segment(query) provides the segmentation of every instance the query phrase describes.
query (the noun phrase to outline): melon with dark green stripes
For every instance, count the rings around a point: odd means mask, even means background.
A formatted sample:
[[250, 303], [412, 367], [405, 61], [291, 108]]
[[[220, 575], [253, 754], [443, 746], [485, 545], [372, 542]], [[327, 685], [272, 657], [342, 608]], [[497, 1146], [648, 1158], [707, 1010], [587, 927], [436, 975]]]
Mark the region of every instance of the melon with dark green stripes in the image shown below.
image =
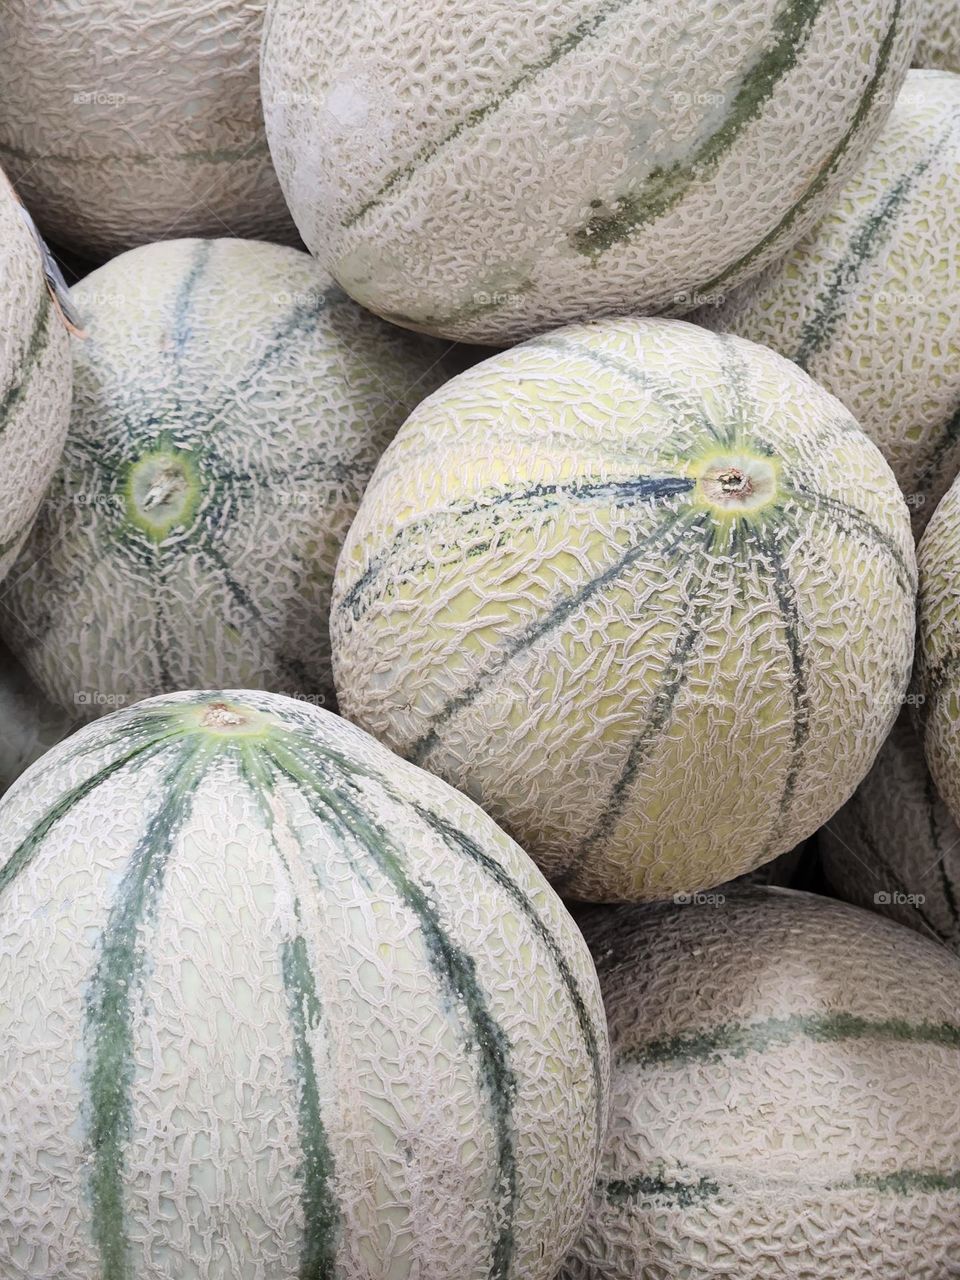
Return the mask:
[[844, 402], [888, 459], [911, 508], [918, 537], [960, 466], [960, 258], [953, 248], [960, 240], [960, 74], [911, 70], [891, 117], [863, 167], [846, 183], [826, 218], [782, 260], [736, 291], [720, 307], [705, 306], [694, 318], [711, 329], [728, 330], [770, 346], [796, 362]]
[[391, 328], [350, 301], [304, 252], [254, 241], [171, 240], [128, 252], [89, 276], [74, 291], [88, 338], [75, 344], [76, 388], [65, 459], [8, 596], [2, 624], [12, 646], [50, 699], [71, 713], [98, 715], [152, 693], [233, 683], [322, 700], [331, 698], [328, 611], [335, 559], [379, 454], [419, 399], [444, 379], [441, 344]]
[[947, 950], [888, 920], [835, 901], [770, 887], [742, 892], [719, 906], [645, 906], [593, 912], [581, 922], [598, 966], [612, 1044], [611, 1125], [587, 1225], [557, 1280], [915, 1280], [947, 1280], [960, 1257], [960, 961]]
[[938, 68], [960, 73], [960, 0], [926, 0], [920, 28], [920, 37], [913, 54], [913, 66], [920, 68]]
[[396, 0], [387, 7], [332, 6], [325, 0], [274, 0], [264, 32], [261, 69], [267, 135], [280, 182], [304, 242], [351, 295], [380, 315], [413, 328], [475, 342], [510, 342], [567, 322], [617, 311], [690, 310], [699, 294], [724, 289], [778, 257], [822, 215], [881, 127], [905, 73], [916, 34], [920, 0], [744, 0], [733, 6], [682, 0], [652, 7], [648, 0], [495, 0]]
[[40, 252], [5, 177], [0, 170], [0, 581], [7, 575], [30, 528], [61, 455], [69, 417], [72, 375], [69, 336], [47, 291]]
[[681, 320], [612, 320], [558, 330], [486, 361], [450, 381], [412, 414], [378, 464], [338, 561], [331, 618], [336, 686], [343, 712], [395, 749], [468, 792], [514, 835], [568, 897], [599, 901], [655, 899], [719, 884], [768, 861], [806, 838], [841, 805], [866, 773], [894, 718], [908, 679], [913, 648], [915, 560], [907, 510], [887, 464], [842, 405], [783, 357], [742, 339], [720, 337]]
[[913, 725], [911, 712], [904, 710], [879, 754], [873, 768], [847, 804], [818, 832], [818, 844], [823, 871], [832, 891], [839, 897], [860, 906], [875, 910], [934, 938], [960, 952], [960, 831], [939, 795], [926, 766], [921, 741]]
[[51, 747], [68, 735], [80, 720], [76, 715], [72, 717], [48, 701], [6, 647], [0, 643], [0, 778], [0, 794], [7, 790], [29, 765]]
[[607, 1106], [608, 1048], [596, 974], [580, 933], [528, 857], [472, 803], [332, 714], [274, 694], [183, 693], [142, 703], [88, 726], [37, 762], [0, 805], [0, 1035], [4, 1048], [0, 1111], [4, 1136], [0, 1236], [6, 1275], [44, 1280], [154, 1280], [161, 1275], [210, 1280], [551, 1280], [580, 1227], [597, 1170]]
[[228, 234], [297, 243], [296, 233], [272, 167], [265, 135], [259, 93], [258, 55], [265, 0], [202, 0], [184, 5], [146, 0], [5, 0], [0, 18], [0, 158], [47, 236], [96, 260], [140, 244], [174, 236]]
[[923, 748], [933, 781], [955, 822], [960, 826], [960, 598], [956, 589], [960, 576], [960, 482], [958, 478], [938, 506], [919, 544], [920, 590], [918, 600], [918, 656], [915, 683], [915, 697], [919, 705]]

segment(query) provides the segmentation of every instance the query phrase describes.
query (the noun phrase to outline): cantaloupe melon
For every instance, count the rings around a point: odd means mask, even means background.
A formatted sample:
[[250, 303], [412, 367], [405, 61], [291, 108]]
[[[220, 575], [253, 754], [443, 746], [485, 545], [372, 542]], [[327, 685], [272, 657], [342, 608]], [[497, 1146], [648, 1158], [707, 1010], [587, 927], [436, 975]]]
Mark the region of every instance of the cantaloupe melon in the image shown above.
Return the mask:
[[0, 581], [8, 573], [33, 521], [61, 455], [69, 418], [72, 373], [68, 332], [56, 310], [46, 287], [40, 250], [5, 177], [0, 170]]
[[918, 547], [920, 586], [918, 601], [918, 651], [916, 686], [925, 755], [935, 785], [956, 823], [960, 824], [960, 597], [956, 588], [960, 575], [960, 480], [956, 480], [938, 506]]
[[37, 762], [0, 804], [0, 1030], [4, 1068], [0, 1081], [0, 1251], [5, 1279], [177, 1280], [441, 1280], [551, 1280], [582, 1221], [597, 1167], [607, 1102], [607, 1043], [595, 971], [581, 936], [528, 857], [468, 800], [392, 755], [337, 716], [271, 694], [181, 694], [144, 703], [88, 726]]
[[865, 774], [894, 719], [908, 679], [913, 648], [915, 563], [908, 513], [888, 466], [842, 405], [789, 362], [760, 346], [672, 320], [611, 320], [557, 331], [481, 363], [429, 397], [408, 419], [377, 467], [338, 561], [331, 618], [335, 677], [342, 711], [397, 750], [467, 791], [513, 834], [570, 897], [600, 900], [656, 898], [719, 884], [796, 845], [836, 810]]
[[584, 926], [598, 966], [609, 1024], [613, 1065], [611, 1123], [588, 1225], [557, 1280], [908, 1280], [948, 1280], [960, 1256], [960, 962], [947, 950], [890, 921], [839, 903], [784, 889], [749, 890], [719, 907], [626, 907], [592, 914]]
[[370, 309], [405, 325], [460, 339], [491, 343], [518, 339], [562, 323], [620, 310], [691, 309], [697, 292], [725, 288], [779, 256], [828, 208], [839, 181], [855, 167], [885, 119], [908, 64], [917, 28], [919, 0], [743, 0], [734, 6], [679, 0], [655, 6], [631, 0], [477, 0], [453, 7], [444, 0], [396, 0], [388, 6], [308, 0], [274, 0], [264, 33], [261, 73], [267, 134], [280, 181], [303, 239], [345, 289]]
[[70, 733], [78, 721], [51, 704], [36, 687], [5, 645], [0, 643], [0, 769], [0, 793], [6, 791], [27, 766]]
[[259, 99], [258, 52], [265, 0], [211, 0], [174, 6], [154, 0], [4, 0], [0, 18], [0, 159], [47, 235], [96, 259], [154, 239], [193, 235], [232, 235], [296, 241], [296, 234], [270, 162]]
[[932, 782], [909, 710], [904, 712], [882, 748], [871, 771], [846, 805], [819, 832], [818, 839], [822, 868], [832, 890], [841, 898], [879, 912], [938, 939], [960, 952], [960, 833]]
[[64, 463], [7, 599], [10, 613], [0, 619], [12, 646], [51, 701], [93, 716], [157, 692], [231, 682], [322, 700], [330, 698], [328, 611], [335, 557], [380, 452], [416, 402], [444, 378], [441, 345], [392, 328], [359, 308], [303, 252], [248, 240], [180, 240], [131, 250], [89, 276], [73, 292], [90, 337], [76, 344], [76, 392]]
[[739, 289], [719, 307], [706, 306], [694, 319], [710, 328], [733, 331], [786, 354], [843, 401], [886, 456], [911, 507], [917, 536], [960, 468], [960, 206], [960, 75], [934, 71], [911, 71], [890, 118], [864, 166], [845, 184], [827, 217], [782, 260]]
[[920, 37], [914, 51], [913, 66], [920, 68], [938, 68], [960, 73], [960, 3], [956, 0], [925, 0], [923, 16], [920, 27]]

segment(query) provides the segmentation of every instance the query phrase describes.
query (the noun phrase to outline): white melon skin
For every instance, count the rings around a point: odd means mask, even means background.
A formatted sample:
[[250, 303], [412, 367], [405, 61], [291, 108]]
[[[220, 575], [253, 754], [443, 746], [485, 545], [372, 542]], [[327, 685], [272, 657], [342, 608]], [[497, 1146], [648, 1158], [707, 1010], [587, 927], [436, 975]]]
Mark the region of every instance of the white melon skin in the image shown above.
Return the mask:
[[918, 68], [938, 68], [960, 73], [960, 3], [956, 0], [925, 0], [923, 17], [920, 29], [920, 37], [913, 54], [913, 65]]
[[715, 306], [706, 306], [693, 317], [710, 329], [734, 332], [771, 347], [794, 360], [844, 403], [886, 456], [911, 508], [915, 535], [919, 536], [960, 467], [960, 260], [953, 247], [960, 239], [960, 76], [947, 72], [911, 70], [890, 117], [862, 167], [844, 184], [825, 219], [783, 258]]
[[837, 902], [783, 889], [754, 889], [727, 898], [725, 905], [632, 907], [593, 913], [581, 923], [598, 966], [611, 1037], [613, 1103], [603, 1165], [585, 1231], [557, 1280], [942, 1280], [955, 1274], [960, 1245], [960, 965], [947, 950], [889, 921]]
[[[0, 948], [2, 1075], [0, 1082], [0, 1245], [5, 1280], [100, 1280], [109, 1273], [130, 1280], [294, 1280], [308, 1274], [358, 1280], [488, 1280], [497, 1231], [495, 1092], [487, 1085], [466, 1002], [474, 982], [503, 1044], [516, 1089], [501, 1096], [516, 1173], [512, 1245], [503, 1280], [551, 1280], [582, 1222], [601, 1151], [609, 1062], [602, 1005], [592, 960], [573, 922], [525, 854], [464, 796], [401, 761], [340, 718], [277, 696], [229, 691], [152, 700], [86, 727], [32, 766], [0, 805]], [[195, 722], [210, 701], [260, 718], [267, 730], [235, 744], [269, 766], [271, 744], [292, 733], [302, 745], [301, 762], [342, 755], [365, 779], [335, 791], [341, 804], [356, 804], [396, 853], [403, 873], [429, 896], [425, 909], [405, 898], [364, 839], [339, 836], [334, 805], [311, 807], [298, 783], [263, 771], [257, 786], [241, 776], [233, 742], [221, 749]], [[138, 745], [145, 751], [63, 811], [11, 876], [8, 862], [50, 808]], [[441, 961], [420, 924], [421, 911], [436, 913], [445, 942], [473, 962], [463, 990], [444, 991]], [[514, 896], [425, 822], [426, 810], [453, 826], [519, 891]], [[563, 957], [596, 1038], [592, 1059], [556, 957]], [[308, 1217], [310, 1168], [336, 1220]], [[98, 1082], [117, 1081], [116, 1110], [98, 1103]], [[125, 965], [114, 961], [129, 919], [136, 922]], [[129, 874], [146, 849], [151, 873], [144, 882]], [[111, 962], [118, 982], [112, 1003], [102, 999]], [[166, 727], [151, 736], [152, 715]], [[191, 727], [178, 739], [178, 716]], [[317, 1171], [324, 1145], [331, 1160]]]
[[960, 480], [956, 480], [938, 506], [918, 546], [920, 585], [918, 597], [918, 652], [915, 679], [924, 753], [934, 782], [955, 823], [960, 824], [960, 637], [960, 599], [956, 585], [960, 577]]
[[274, 0], [264, 32], [261, 75], [267, 134], [280, 181], [303, 240], [347, 290], [367, 307], [399, 323], [471, 342], [504, 343], [571, 321], [619, 311], [690, 310], [697, 291], [736, 283], [778, 256], [828, 208], [837, 184], [856, 165], [882, 124], [908, 65], [918, 18], [918, 0], [753, 0], [733, 7], [683, 0], [654, 8], [634, 0], [476, 0], [455, 8], [442, 0], [401, 0], [379, 8], [356, 0], [333, 8], [324, 0]]
[[[342, 714], [471, 795], [526, 848], [566, 897], [594, 902], [650, 900], [705, 889], [752, 870], [806, 839], [845, 801], [868, 770], [899, 709], [911, 668], [915, 622], [915, 559], [908, 512], [886, 462], [839, 402], [777, 354], [738, 338], [722, 338], [680, 320], [606, 320], [555, 331], [477, 365], [426, 399], [406, 422], [376, 468], [338, 561], [331, 614], [335, 682]], [[756, 473], [760, 507], [723, 511], [704, 495], [708, 467], [740, 452]], [[777, 476], [763, 499], [763, 475]]]
[[0, 15], [0, 158], [47, 236], [92, 258], [102, 258], [155, 239], [194, 235], [233, 235], [296, 243], [297, 235], [271, 165], [265, 138], [259, 94], [258, 55], [265, 0], [210, 0], [181, 7], [149, 0], [9, 0]]
[[817, 833], [822, 867], [832, 890], [843, 900], [877, 911], [934, 938], [960, 953], [960, 832], [932, 781], [910, 711], [904, 711], [880, 752], [874, 766], [849, 802]]
[[[90, 275], [72, 291], [89, 337], [75, 343], [76, 387], [65, 461], [16, 575], [1, 624], [12, 647], [50, 700], [71, 714], [97, 716], [148, 695], [184, 687], [238, 684], [331, 702], [328, 609], [335, 560], [369, 476], [383, 448], [421, 397], [444, 380], [441, 345], [389, 326], [350, 301], [303, 251], [258, 242], [222, 239], [166, 241], [127, 252]], [[159, 529], [149, 524], [159, 507], [130, 509], [131, 470], [153, 451], [182, 453], [196, 479], [183, 518]]]
[[4, 175], [0, 170], [0, 581], [8, 574], [27, 535], [61, 455], [69, 421], [72, 373], [69, 337], [46, 289], [39, 249], [28, 228]]
[[30, 764], [70, 733], [77, 723], [77, 718], [66, 714], [47, 700], [6, 647], [0, 642], [0, 790], [1, 795]]

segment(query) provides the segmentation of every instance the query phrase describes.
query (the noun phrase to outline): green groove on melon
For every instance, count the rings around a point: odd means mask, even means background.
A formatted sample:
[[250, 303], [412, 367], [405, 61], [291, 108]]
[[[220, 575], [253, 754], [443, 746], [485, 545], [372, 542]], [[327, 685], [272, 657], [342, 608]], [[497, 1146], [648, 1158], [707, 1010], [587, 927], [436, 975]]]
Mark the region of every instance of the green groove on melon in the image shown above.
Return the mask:
[[794, 224], [810, 203], [821, 193], [872, 110], [889, 63], [901, 16], [902, 0], [897, 0], [892, 18], [879, 51], [875, 68], [850, 125], [817, 174], [799, 198], [768, 233], [752, 248], [700, 287], [700, 292], [709, 293], [728, 281], [735, 275], [740, 276]]
[[[155, 167], [158, 161], [168, 160], [191, 163], [235, 163], [259, 155], [269, 155], [269, 147], [265, 138], [258, 138], [241, 147], [195, 149], [190, 151], [165, 153], [161, 151], [113, 153], [97, 153], [96, 164], [117, 163]], [[43, 159], [77, 167], [91, 166], [90, 156], [61, 153], [43, 148]], [[37, 165], [37, 153], [0, 141], [0, 154], [32, 166]]]
[[[639, 198], [626, 193], [614, 199], [610, 210], [597, 213], [571, 235], [571, 242], [579, 253], [594, 258], [627, 239], [633, 232], [654, 221], [683, 200], [692, 188], [702, 183], [715, 169], [746, 127], [756, 119], [766, 101], [772, 96], [780, 81], [795, 65], [827, 0], [790, 0], [776, 15], [771, 25], [771, 43], [747, 71], [722, 124], [687, 158], [664, 168], [657, 166], [651, 171]], [[596, 200], [594, 206], [603, 207], [603, 201]]]
[[960, 403], [945, 424], [939, 441], [928, 460], [919, 473], [917, 479], [918, 490], [926, 491], [931, 487], [941, 469], [946, 458], [960, 439]]
[[[703, 1175], [697, 1182], [669, 1181], [658, 1175], [639, 1174], [629, 1178], [598, 1183], [599, 1194], [610, 1203], [622, 1205], [633, 1203], [639, 1204], [664, 1200], [680, 1208], [688, 1208], [708, 1200], [722, 1198], [728, 1189], [743, 1194], [743, 1187], [731, 1181], [727, 1186]], [[857, 1174], [849, 1180], [823, 1185], [791, 1179], [785, 1184], [792, 1190], [827, 1193], [841, 1191], [863, 1190], [905, 1196], [916, 1194], [931, 1194], [960, 1190], [960, 1171], [944, 1173], [929, 1170], [905, 1168], [886, 1175]]]
[[365, 203], [342, 219], [341, 226], [346, 229], [355, 225], [369, 212], [380, 205], [395, 189], [414, 175], [419, 168], [450, 143], [494, 114], [503, 104], [522, 90], [537, 76], [548, 70], [562, 58], [575, 50], [621, 11], [634, 5], [637, 0], [605, 0], [595, 12], [584, 18], [565, 34], [554, 39], [542, 58], [527, 64], [487, 103], [471, 111], [438, 141], [424, 144], [410, 162], [394, 170]]
[[45, 287], [41, 287], [38, 309], [26, 348], [20, 361], [15, 370], [15, 376], [0, 398], [0, 436], [6, 430], [13, 412], [24, 398], [34, 369], [38, 364], [49, 343], [51, 323], [54, 319], [50, 297]]
[[841, 319], [845, 292], [858, 278], [863, 267], [883, 246], [892, 230], [895, 219], [909, 198], [918, 179], [925, 173], [952, 132], [952, 125], [941, 136], [924, 157], [904, 173], [854, 230], [846, 252], [832, 269], [829, 280], [817, 298], [815, 308], [803, 325], [797, 349], [790, 357], [805, 370], [812, 356], [829, 340]]
[[875, 1019], [843, 1012], [816, 1014], [798, 1014], [738, 1024], [723, 1024], [711, 1029], [674, 1035], [649, 1041], [617, 1055], [618, 1064], [631, 1064], [646, 1068], [672, 1063], [717, 1061], [725, 1053], [739, 1058], [751, 1053], [760, 1053], [787, 1045], [799, 1039], [807, 1039], [819, 1042], [834, 1042], [856, 1039], [868, 1039], [902, 1043], [930, 1044], [960, 1051], [960, 1026], [948, 1022], [934, 1023], [927, 1022], [911, 1023], [901, 1018]]
[[885, 554], [892, 562], [896, 570], [898, 585], [904, 592], [911, 593], [916, 590], [916, 573], [894, 541], [876, 525], [855, 508], [840, 502], [829, 495], [814, 491], [801, 483], [797, 483], [791, 496], [798, 506], [823, 516], [837, 531], [862, 542]]
[[191, 335], [188, 321], [196, 290], [210, 261], [214, 240], [198, 240], [192, 256], [192, 262], [184, 276], [173, 304], [171, 331], [172, 352], [177, 363]]
[[667, 1181], [662, 1175], [639, 1175], [626, 1179], [614, 1179], [598, 1183], [598, 1191], [609, 1203], [622, 1204], [634, 1201], [644, 1201], [652, 1199], [666, 1199], [684, 1209], [697, 1203], [721, 1195], [720, 1184], [704, 1175], [695, 1182]]

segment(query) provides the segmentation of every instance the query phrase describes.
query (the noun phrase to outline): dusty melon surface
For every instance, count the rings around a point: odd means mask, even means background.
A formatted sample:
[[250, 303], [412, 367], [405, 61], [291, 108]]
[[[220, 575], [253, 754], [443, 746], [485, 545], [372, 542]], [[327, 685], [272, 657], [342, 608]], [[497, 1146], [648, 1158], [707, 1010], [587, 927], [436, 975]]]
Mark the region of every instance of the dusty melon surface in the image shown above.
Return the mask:
[[236, 235], [295, 242], [297, 236], [269, 158], [259, 96], [258, 55], [265, 0], [209, 0], [178, 6], [151, 0], [6, 0], [0, 14], [0, 159], [48, 237], [96, 258], [156, 239], [188, 235]]
[[924, 752], [935, 785], [956, 823], [960, 824], [960, 601], [956, 586], [960, 573], [960, 481], [955, 481], [937, 508], [918, 547], [920, 586], [918, 601], [918, 655], [916, 677]]
[[0, 643], [0, 723], [4, 727], [0, 736], [0, 795], [4, 792], [31, 763], [70, 733], [80, 719], [51, 704], [36, 687], [27, 674], [6, 647]]
[[781, 261], [733, 293], [722, 305], [705, 307], [694, 317], [709, 328], [732, 331], [770, 346], [796, 362], [845, 403], [888, 460], [912, 509], [915, 534], [919, 535], [960, 467], [960, 258], [954, 248], [960, 239], [960, 75], [944, 72], [911, 70], [890, 118], [865, 163], [838, 193], [836, 204], [822, 222]]
[[847, 804], [817, 833], [821, 862], [830, 887], [845, 900], [883, 913], [960, 951], [960, 832], [939, 795], [926, 766], [921, 741], [913, 725], [910, 711], [904, 711], [881, 749], [873, 768]]
[[960, 965], [949, 951], [894, 923], [846, 905], [789, 890], [756, 889], [728, 899], [723, 907], [646, 906], [591, 912], [581, 922], [598, 967], [611, 1036], [613, 1106], [604, 1159], [584, 1233], [557, 1280], [876, 1280], [944, 1280], [955, 1273], [960, 1243]]
[[713, 291], [747, 277], [784, 252], [828, 207], [838, 182], [855, 167], [881, 126], [907, 68], [917, 26], [918, 0], [750, 0], [733, 6], [687, 0], [652, 7], [644, 0], [478, 0], [454, 7], [442, 0], [398, 0], [388, 6], [330, 6], [326, 0], [275, 0], [264, 32], [261, 71], [265, 120], [276, 169], [298, 228], [309, 248], [355, 298], [390, 320], [450, 337], [492, 343], [516, 340], [565, 322], [620, 310], [691, 309], [697, 291]]
[[444, 379], [440, 344], [397, 330], [361, 310], [303, 252], [248, 240], [183, 240], [142, 247], [113, 260], [73, 289], [89, 337], [75, 344], [76, 391], [64, 462], [7, 599], [1, 624], [13, 648], [49, 698], [65, 709], [95, 716], [148, 695], [180, 688], [238, 684], [322, 700], [331, 698], [328, 611], [335, 559], [368, 478], [384, 446], [419, 399]]
[[40, 253], [4, 176], [0, 171], [0, 581], [8, 574], [33, 522], [62, 451], [69, 418], [72, 377], [69, 335], [56, 311], [45, 284]]
[[408, 419], [377, 467], [338, 561], [331, 618], [335, 679], [342, 712], [400, 752], [462, 788], [492, 813], [570, 897], [597, 900], [657, 898], [721, 883], [797, 845], [837, 809], [865, 774], [896, 715], [909, 674], [914, 634], [915, 560], [908, 513], [888, 466], [842, 405], [789, 362], [762, 347], [672, 320], [620, 320], [565, 328], [481, 363], [432, 394]]
[[926, 0], [920, 28], [920, 37], [913, 54], [913, 66], [920, 68], [938, 68], [960, 73], [960, 3], [956, 0]]
[[5, 1142], [0, 1184], [0, 1251], [9, 1278], [253, 1280], [335, 1276], [338, 1280], [490, 1280], [550, 1280], [579, 1230], [597, 1169], [607, 1105], [608, 1049], [596, 974], [582, 938], [556, 896], [524, 853], [467, 799], [392, 755], [339, 717], [271, 694], [177, 694], [138, 705], [87, 727], [34, 764], [0, 803], [0, 1024], [5, 1064], [0, 1093]]

